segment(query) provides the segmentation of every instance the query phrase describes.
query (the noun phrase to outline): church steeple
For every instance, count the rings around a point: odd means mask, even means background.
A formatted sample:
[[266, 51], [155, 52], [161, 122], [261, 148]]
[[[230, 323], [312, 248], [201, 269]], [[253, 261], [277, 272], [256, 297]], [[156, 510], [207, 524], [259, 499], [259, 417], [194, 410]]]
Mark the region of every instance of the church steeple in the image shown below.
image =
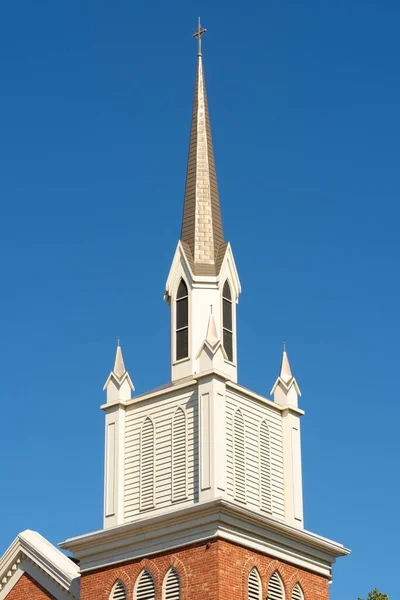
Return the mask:
[[224, 238], [221, 215], [213, 148], [201, 49], [201, 39], [206, 30], [200, 26], [200, 18], [198, 28], [193, 37], [198, 37], [198, 59], [188, 160], [181, 236], [180, 238], [194, 273], [206, 275], [216, 275], [220, 264], [218, 264], [219, 252], [224, 244]]

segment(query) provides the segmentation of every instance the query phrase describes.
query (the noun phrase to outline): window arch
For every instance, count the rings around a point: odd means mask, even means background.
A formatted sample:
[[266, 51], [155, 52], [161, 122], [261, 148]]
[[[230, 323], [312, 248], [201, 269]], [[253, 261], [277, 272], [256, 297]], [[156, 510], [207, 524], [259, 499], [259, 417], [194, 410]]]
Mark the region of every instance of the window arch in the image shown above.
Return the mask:
[[303, 592], [299, 583], [296, 583], [296, 584], [293, 589], [292, 594], [292, 600], [304, 600], [304, 596]]
[[234, 495], [235, 499], [245, 502], [246, 500], [245, 471], [246, 470], [245, 463], [245, 434], [244, 419], [241, 410], [237, 409], [234, 415], [233, 422], [233, 463]]
[[268, 587], [268, 600], [285, 600], [285, 596], [283, 583], [279, 574], [276, 570], [272, 575], [269, 582]]
[[163, 593], [163, 600], [180, 600], [180, 580], [179, 575], [175, 568], [172, 567], [167, 573], [164, 580]]
[[155, 584], [152, 576], [148, 570], [144, 569], [139, 576], [136, 583], [135, 589], [134, 600], [155, 600]]
[[188, 351], [189, 339], [188, 331], [189, 327], [188, 320], [188, 289], [185, 281], [181, 278], [178, 288], [176, 300], [176, 360], [180, 360], [188, 357], [189, 353]]
[[233, 307], [231, 291], [230, 286], [227, 279], [223, 287], [222, 298], [222, 308], [223, 338], [223, 345], [229, 361], [233, 362]]
[[270, 440], [270, 430], [267, 421], [263, 420], [260, 426], [259, 437], [259, 454], [260, 476], [260, 508], [272, 514], [271, 474], [271, 463]]
[[185, 410], [180, 406], [175, 412], [172, 423], [172, 501], [184, 500], [187, 496], [187, 430]]
[[155, 438], [154, 425], [151, 419], [147, 417], [142, 425], [140, 444], [140, 509], [145, 510], [154, 507], [155, 469]]
[[262, 589], [260, 577], [258, 572], [255, 566], [250, 572], [248, 579], [248, 600], [262, 600]]
[[113, 588], [112, 592], [110, 596], [110, 600], [126, 600], [126, 592], [125, 587], [121, 580], [117, 580], [114, 585]]

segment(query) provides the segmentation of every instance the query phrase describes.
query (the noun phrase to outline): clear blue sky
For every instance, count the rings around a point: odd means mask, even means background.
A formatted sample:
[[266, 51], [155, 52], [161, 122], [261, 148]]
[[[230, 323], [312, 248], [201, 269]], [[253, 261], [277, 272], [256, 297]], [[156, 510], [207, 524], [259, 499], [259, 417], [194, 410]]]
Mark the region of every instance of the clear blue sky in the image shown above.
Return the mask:
[[400, 288], [399, 279], [399, 41], [400, 3], [390, 0], [239, 2], [223, 0], [138, 2], [16, 0], [0, 3], [1, 324], [0, 367], [2, 378], [0, 554], [23, 528], [36, 529], [55, 543], [102, 526], [103, 415], [98, 407], [105, 399], [101, 388], [112, 366], [117, 335], [121, 335], [125, 360], [139, 394], [169, 379], [169, 310], [162, 301], [165, 281], [179, 236], [196, 59], [195, 41], [191, 39], [199, 11], [208, 33], [203, 45], [206, 76], [225, 232], [233, 247], [243, 289], [238, 309], [239, 381], [267, 396], [278, 372], [282, 342], [286, 340], [292, 367], [303, 393], [302, 437], [306, 528], [345, 544], [354, 552], [335, 566], [331, 600], [354, 600], [376, 585], [395, 599], [398, 586], [399, 488], [398, 449], [399, 393], [397, 386]]

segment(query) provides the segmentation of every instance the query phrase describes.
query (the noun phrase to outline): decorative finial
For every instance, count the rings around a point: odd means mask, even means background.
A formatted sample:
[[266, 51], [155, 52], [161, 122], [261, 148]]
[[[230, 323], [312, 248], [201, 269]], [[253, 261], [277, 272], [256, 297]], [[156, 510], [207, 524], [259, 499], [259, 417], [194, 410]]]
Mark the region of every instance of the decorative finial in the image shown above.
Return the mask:
[[118, 335], [117, 340], [117, 345], [119, 348], [121, 344], [120, 343], [120, 338]]
[[200, 56], [202, 55], [201, 48], [201, 39], [204, 34], [207, 30], [201, 27], [200, 16], [198, 19], [198, 28], [192, 37], [198, 38], [198, 56]]
[[283, 342], [283, 352], [286, 352], [286, 342]]
[[213, 306], [211, 303], [210, 308], [210, 313], [212, 316], [213, 312]]

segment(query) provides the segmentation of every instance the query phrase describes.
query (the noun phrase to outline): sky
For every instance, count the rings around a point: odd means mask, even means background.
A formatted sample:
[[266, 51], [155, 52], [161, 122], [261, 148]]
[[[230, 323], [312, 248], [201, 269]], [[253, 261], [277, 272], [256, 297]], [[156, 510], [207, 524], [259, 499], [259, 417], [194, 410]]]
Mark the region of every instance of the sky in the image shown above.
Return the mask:
[[113, 365], [117, 335], [121, 336], [124, 358], [138, 394], [169, 381], [169, 309], [163, 301], [164, 287], [180, 231], [196, 61], [196, 41], [191, 39], [199, 12], [208, 31], [202, 44], [225, 235], [232, 246], [242, 286], [238, 312], [238, 382], [267, 396], [278, 374], [282, 342], [286, 342], [291, 365], [301, 389], [304, 504], [306, 529], [342, 543], [353, 551], [334, 566], [331, 600], [354, 600], [376, 586], [393, 598], [398, 585], [399, 491], [398, 447], [399, 395], [396, 377], [399, 359], [399, 179], [400, 99], [398, 31], [400, 4], [392, 0], [241, 1], [214, 0], [141, 3], [97, 0], [15, 0], [0, 3], [0, 220], [1, 310], [0, 324], [1, 426], [0, 555], [24, 528], [37, 530], [54, 543], [102, 528], [104, 416], [99, 407], [104, 401], [103, 385]]

